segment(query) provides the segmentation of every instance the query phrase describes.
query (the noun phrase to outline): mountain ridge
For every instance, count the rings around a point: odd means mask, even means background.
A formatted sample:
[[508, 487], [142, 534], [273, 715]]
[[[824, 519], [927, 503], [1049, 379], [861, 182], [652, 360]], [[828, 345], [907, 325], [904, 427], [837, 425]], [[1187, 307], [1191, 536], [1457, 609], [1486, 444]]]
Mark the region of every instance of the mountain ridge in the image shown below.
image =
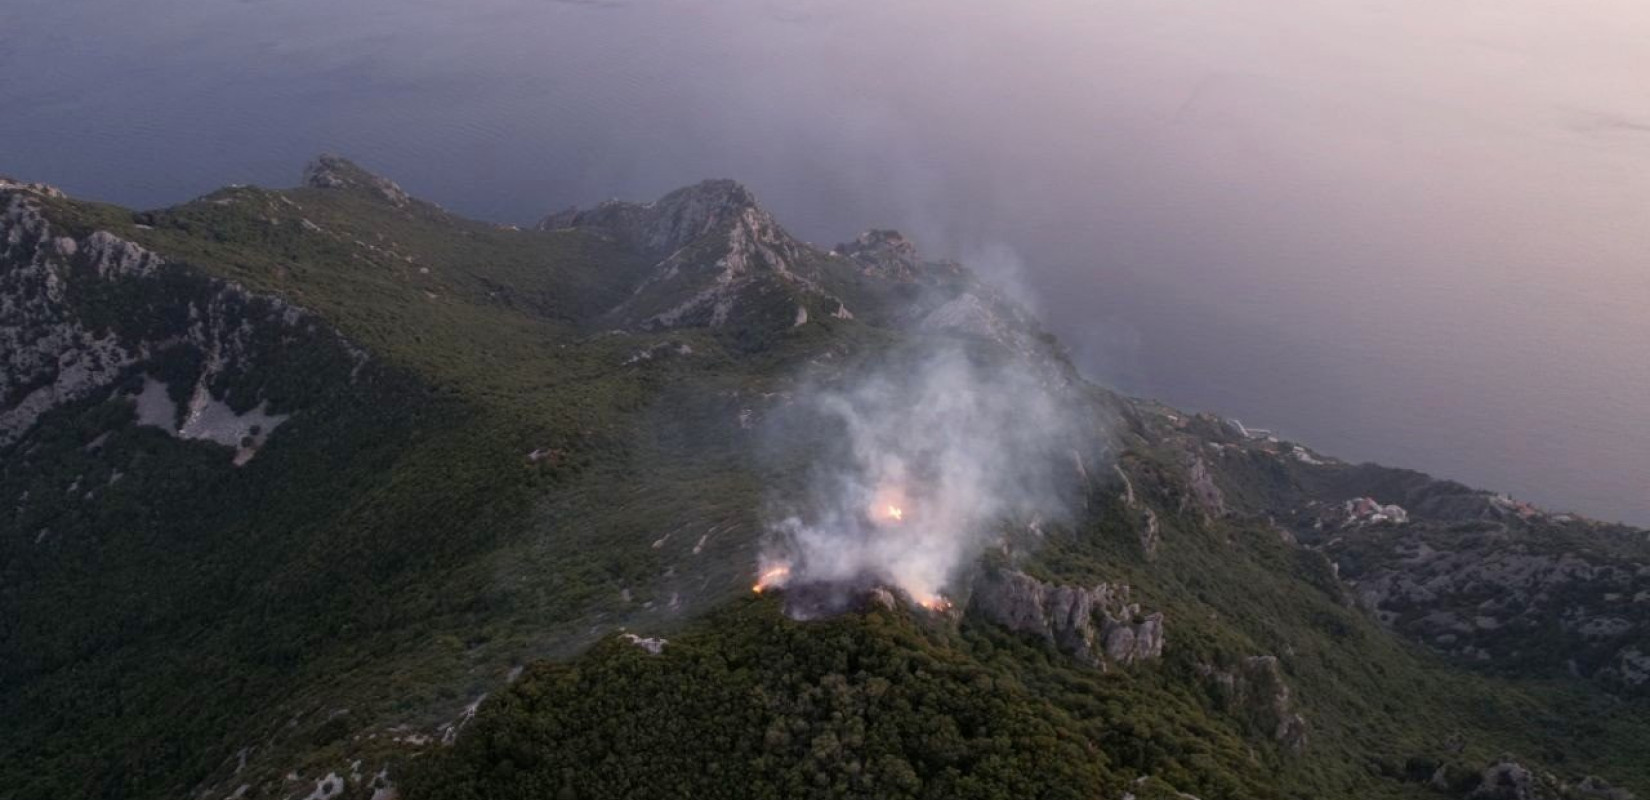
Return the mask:
[[[1189, 415], [1087, 384], [1033, 318], [955, 264], [927, 262], [899, 235], [877, 230], [826, 253], [794, 241], [735, 183], [699, 184], [650, 204], [609, 204], [522, 232], [460, 219], [339, 158], [319, 160], [296, 191], [233, 187], [170, 209], [136, 213], [77, 201], [40, 185], [0, 184], [8, 211], [0, 225], [0, 332], [9, 337], [4, 413], [19, 420], [0, 467], [1, 629], [27, 634], [30, 658], [14, 638], [0, 701], [12, 722], [1, 778], [27, 796], [371, 796], [393, 791], [421, 757], [451, 771], [408, 784], [447, 797], [486, 787], [525, 692], [552, 692], [563, 670], [675, 670], [680, 647], [762, 651], [782, 637], [806, 649], [827, 630], [891, 658], [937, 658], [960, 683], [928, 686], [959, 705], [1043, 710], [1061, 722], [1042, 733], [1104, 755], [1071, 779], [1111, 795], [1189, 790], [1247, 796], [1354, 791], [1370, 796], [1495, 796], [1502, 781], [1526, 796], [1611, 796], [1580, 764], [1643, 791], [1645, 775], [1631, 760], [1645, 684], [1645, 533], [1541, 510], [1412, 472], [1346, 464], [1212, 415]], [[788, 450], [753, 460], [763, 434], [808, 393], [935, 341], [960, 342], [978, 359], [1024, 362], [1080, 400], [1106, 442], [1071, 459], [1083, 509], [1068, 523], [1013, 522], [1003, 534], [1012, 555], [987, 557], [972, 599], [941, 625], [914, 607], [874, 605], [817, 628], [776, 617], [777, 600], [748, 597], [767, 491], [796, 484], [808, 457]], [[198, 403], [289, 414], [237, 468], [238, 447], [138, 424], [138, 400], [151, 384], [167, 386], [174, 419]], [[960, 761], [897, 736], [880, 742], [887, 780], [910, 789], [894, 755], [937, 788]], [[1462, 749], [1426, 731], [1434, 711], [1369, 699], [1422, 676], [1439, 684], [1416, 695], [1460, 714]], [[797, 681], [758, 659], [749, 666], [766, 687], [882, 684], [828, 667]], [[21, 402], [123, 340], [88, 380], [31, 412]], [[809, 774], [848, 775], [850, 761], [816, 760], [785, 743], [772, 756]], [[1020, 764], [1032, 751], [972, 734], [964, 751]], [[186, 725], [177, 703], [191, 684], [218, 701], [210, 718]], [[1569, 741], [1495, 721], [1495, 713], [1535, 717]], [[110, 624], [91, 625], [99, 602], [133, 605]], [[88, 727], [78, 739], [43, 722], [61, 712]], [[1101, 711], [1060, 684], [1078, 685], [1126, 711]], [[1447, 692], [1507, 709], [1481, 715]], [[794, 718], [777, 706], [748, 709], [755, 719]], [[614, 684], [596, 680], [585, 692], [616, 701]], [[813, 709], [807, 691], [780, 704]], [[561, 664], [516, 671], [547, 655]], [[1005, 693], [970, 694], [982, 680]], [[220, 506], [197, 485], [234, 499]]]

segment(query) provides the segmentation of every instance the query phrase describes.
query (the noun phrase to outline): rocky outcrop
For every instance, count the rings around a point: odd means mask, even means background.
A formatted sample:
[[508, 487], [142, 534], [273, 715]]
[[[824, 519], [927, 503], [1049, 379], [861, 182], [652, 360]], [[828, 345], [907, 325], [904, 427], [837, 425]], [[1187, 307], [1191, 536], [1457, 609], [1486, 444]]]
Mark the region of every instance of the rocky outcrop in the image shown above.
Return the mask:
[[1484, 769], [1479, 785], [1467, 796], [1470, 800], [1561, 800], [1563, 794], [1559, 785], [1549, 776], [1540, 776], [1521, 764], [1508, 758], [1504, 758]]
[[1575, 797], [1587, 800], [1636, 800], [1636, 795], [1632, 792], [1625, 789], [1613, 786], [1603, 779], [1595, 776], [1587, 776], [1571, 788], [1571, 794]]
[[1019, 571], [1001, 570], [986, 573], [975, 581], [970, 601], [971, 608], [982, 617], [1014, 631], [1039, 637], [1090, 666], [1127, 665], [1160, 658], [1164, 643], [1164, 616], [1160, 613], [1143, 613], [1138, 604], [1130, 603], [1128, 586], [1102, 583], [1090, 588], [1049, 585]]
[[1633, 792], [1613, 786], [1603, 779], [1595, 776], [1587, 776], [1571, 788], [1571, 796], [1585, 800], [1636, 800], [1636, 796]]
[[855, 262], [862, 274], [896, 282], [909, 283], [917, 280], [923, 268], [915, 245], [897, 231], [885, 229], [873, 229], [861, 234], [853, 241], [837, 245], [834, 252]]
[[1227, 510], [1224, 494], [1216, 484], [1206, 461], [1197, 455], [1191, 458], [1187, 473], [1188, 493], [1185, 501], [1200, 511], [1206, 521], [1226, 516]]
[[1225, 710], [1246, 720], [1260, 732], [1268, 736], [1290, 752], [1297, 754], [1304, 752], [1308, 743], [1308, 727], [1304, 716], [1295, 711], [1291, 690], [1286, 681], [1277, 657], [1269, 654], [1244, 658], [1234, 668], [1222, 670], [1205, 664], [1199, 670], [1215, 687], [1217, 699]]
[[1128, 509], [1139, 515], [1139, 523], [1137, 527], [1140, 545], [1147, 560], [1155, 559], [1161, 540], [1160, 525], [1155, 511], [1138, 500], [1132, 481], [1120, 465], [1114, 465], [1114, 470], [1123, 483], [1124, 491], [1119, 498]]
[[21, 181], [5, 176], [0, 176], [0, 191], [22, 191], [32, 193], [46, 198], [59, 199], [65, 198], [66, 194], [61, 190], [47, 184]]
[[401, 187], [392, 181], [372, 173], [339, 156], [324, 153], [306, 167], [303, 179], [303, 185], [310, 188], [359, 191], [388, 202], [397, 207], [407, 207], [413, 200]]

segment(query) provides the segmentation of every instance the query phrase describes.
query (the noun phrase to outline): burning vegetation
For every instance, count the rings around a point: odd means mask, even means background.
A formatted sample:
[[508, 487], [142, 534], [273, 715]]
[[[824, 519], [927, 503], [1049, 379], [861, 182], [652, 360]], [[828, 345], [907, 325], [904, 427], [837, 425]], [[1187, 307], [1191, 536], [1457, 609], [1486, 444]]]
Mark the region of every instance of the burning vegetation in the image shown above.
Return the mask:
[[[886, 487], [877, 491], [876, 498], [866, 509], [866, 518], [872, 525], [890, 529], [903, 523], [906, 517], [905, 505], [908, 501], [904, 491], [897, 487]], [[884, 591], [891, 602], [896, 592], [905, 596], [912, 604], [933, 612], [943, 612], [952, 609], [952, 602], [942, 594], [935, 592], [918, 592], [896, 585], [891, 587], [860, 586], [860, 591]], [[759, 567], [757, 579], [753, 586], [753, 592], [758, 595], [785, 587], [792, 573], [790, 562], [767, 562]], [[809, 599], [811, 595], [818, 594], [816, 590], [804, 593], [799, 601], [789, 604], [793, 609], [801, 605], [818, 605]], [[800, 613], [803, 617], [819, 616], [817, 607]], [[896, 530], [886, 530], [883, 535], [898, 536], [903, 532]], [[825, 591], [832, 591], [832, 585], [846, 588], [826, 581], [823, 585]]]
[[770, 589], [783, 587], [791, 572], [789, 565], [777, 565], [765, 568], [761, 571], [756, 582], [753, 587], [753, 592], [760, 594]]
[[915, 606], [939, 613], [952, 608], [945, 590], [977, 559], [1003, 520], [1060, 514], [1057, 470], [1067, 464], [1073, 416], [1041, 382], [1016, 363], [976, 361], [959, 348], [949, 348], [894, 367], [873, 371], [847, 388], [816, 392], [796, 425], [812, 434], [837, 434], [816, 460], [805, 500], [786, 503], [785, 514], [769, 525], [769, 542], [760, 561], [753, 589], [758, 594], [784, 587], [787, 612], [794, 617], [815, 617], [854, 606], [857, 596], [881, 588]]

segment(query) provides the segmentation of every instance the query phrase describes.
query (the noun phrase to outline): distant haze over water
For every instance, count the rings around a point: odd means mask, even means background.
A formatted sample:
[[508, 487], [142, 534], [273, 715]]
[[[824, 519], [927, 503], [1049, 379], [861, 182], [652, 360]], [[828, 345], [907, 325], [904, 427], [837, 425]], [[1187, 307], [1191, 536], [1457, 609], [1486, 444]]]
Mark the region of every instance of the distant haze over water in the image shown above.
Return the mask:
[[315, 152], [337, 151], [462, 214], [525, 223], [552, 209], [618, 196], [646, 199], [707, 176], [741, 179], [797, 234], [826, 245], [873, 226], [902, 228], [931, 255], [952, 255], [1023, 286], [1091, 375], [1127, 391], [1240, 418], [1339, 457], [1413, 467], [1557, 508], [1650, 525], [1650, 91], [1650, 7], [1637, 0], [1384, 0], [1107, 1], [544, 0], [9, 0], [0, 9], [0, 172], [56, 184], [79, 196], [138, 206], [169, 205], [231, 182], [289, 186]]

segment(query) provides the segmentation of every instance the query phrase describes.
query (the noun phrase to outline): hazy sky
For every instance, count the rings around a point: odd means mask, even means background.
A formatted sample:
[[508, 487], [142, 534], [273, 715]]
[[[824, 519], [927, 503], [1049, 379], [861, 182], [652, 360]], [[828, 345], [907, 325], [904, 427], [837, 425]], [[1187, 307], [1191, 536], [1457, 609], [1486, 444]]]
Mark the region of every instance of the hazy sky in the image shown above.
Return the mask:
[[1626, 0], [1383, 0], [1048, 0], [798, 0], [353, 0], [7, 0], [0, 16], [0, 172], [60, 184], [73, 193], [137, 205], [173, 203], [231, 181], [288, 185], [315, 151], [338, 150], [459, 212], [521, 222], [554, 208], [619, 195], [643, 199], [707, 176], [742, 179], [798, 234], [828, 244], [872, 225], [902, 227], [928, 249], [1022, 275], [1047, 316], [1095, 375], [1129, 390], [1267, 425], [1333, 454], [1421, 468], [1552, 505], [1650, 524], [1650, 5]]

